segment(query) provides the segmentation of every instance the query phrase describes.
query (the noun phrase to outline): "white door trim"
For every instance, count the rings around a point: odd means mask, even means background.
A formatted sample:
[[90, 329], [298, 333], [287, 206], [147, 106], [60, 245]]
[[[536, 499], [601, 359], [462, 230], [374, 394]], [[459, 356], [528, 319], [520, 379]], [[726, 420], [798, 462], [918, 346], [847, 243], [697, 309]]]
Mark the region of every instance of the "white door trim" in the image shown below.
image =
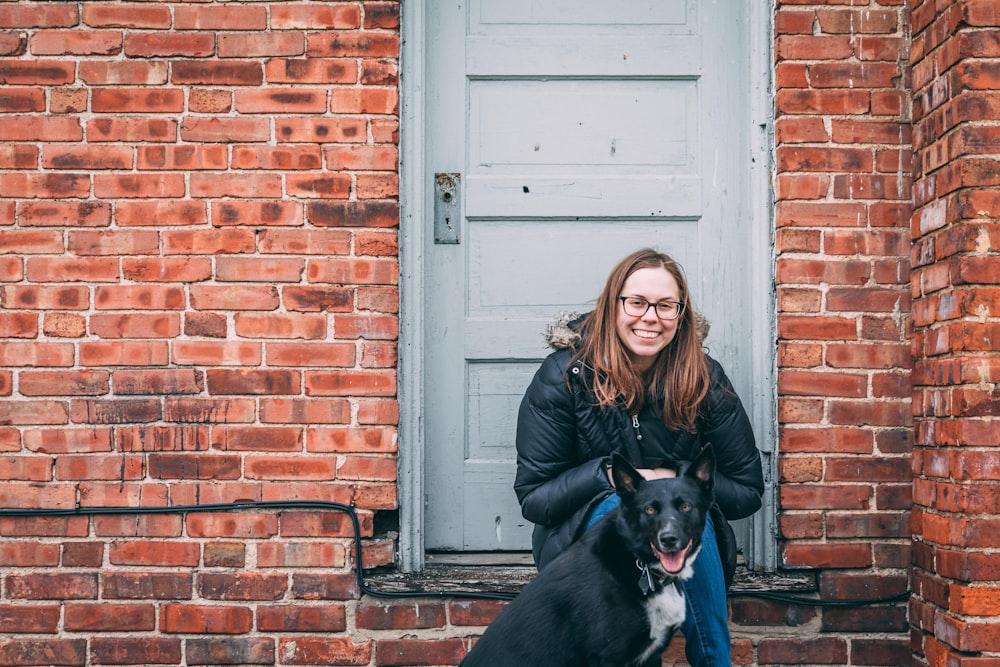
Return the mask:
[[[423, 403], [423, 304], [422, 284], [427, 198], [423, 175], [425, 171], [424, 101], [427, 41], [425, 16], [428, 0], [405, 0], [401, 5], [400, 130], [400, 320], [398, 397], [400, 410], [398, 466], [399, 566], [404, 573], [421, 570], [425, 564], [423, 526], [425, 521]], [[748, 397], [759, 445], [765, 456], [765, 508], [754, 516], [754, 539], [746, 556], [751, 566], [773, 571], [777, 563], [775, 503], [774, 499], [776, 435], [776, 346], [773, 237], [773, 199], [770, 186], [773, 168], [772, 35], [773, 8], [771, 3], [749, 2], [748, 33], [751, 57], [746, 71], [755, 83], [751, 88], [750, 140], [752, 161], [750, 193], [753, 243], [751, 274], [755, 296], [754, 311], [761, 315], [753, 323], [755, 395]]]
[[424, 87], [426, 35], [426, 0], [406, 0], [401, 6], [400, 127], [400, 199], [401, 215], [399, 235], [400, 273], [400, 322], [398, 375], [399, 431], [397, 494], [399, 525], [399, 568], [404, 572], [420, 571], [424, 565], [424, 436], [421, 417], [423, 413], [423, 294], [422, 290], [424, 227], [426, 200], [423, 179], [425, 159]]

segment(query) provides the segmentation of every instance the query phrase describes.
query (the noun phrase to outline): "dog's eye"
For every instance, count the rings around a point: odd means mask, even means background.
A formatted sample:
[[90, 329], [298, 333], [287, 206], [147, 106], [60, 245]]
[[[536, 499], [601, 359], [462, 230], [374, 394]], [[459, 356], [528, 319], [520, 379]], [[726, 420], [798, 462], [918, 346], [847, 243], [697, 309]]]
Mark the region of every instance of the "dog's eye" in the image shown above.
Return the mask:
[[653, 506], [647, 506], [644, 511], [648, 514], [651, 515], [656, 514], [657, 512], [656, 508]]
[[692, 509], [692, 505], [686, 502], [681, 504], [679, 507], [680, 511], [684, 512], [688, 512]]

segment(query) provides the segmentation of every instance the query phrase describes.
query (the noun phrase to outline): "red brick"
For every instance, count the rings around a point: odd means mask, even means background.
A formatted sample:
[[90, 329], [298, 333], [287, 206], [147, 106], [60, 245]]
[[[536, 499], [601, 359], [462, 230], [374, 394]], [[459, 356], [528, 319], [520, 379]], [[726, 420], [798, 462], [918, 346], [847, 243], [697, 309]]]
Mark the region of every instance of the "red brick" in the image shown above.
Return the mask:
[[7, 28], [42, 28], [71, 27], [76, 25], [79, 21], [79, 7], [72, 5], [51, 5], [47, 3], [29, 3], [25, 4], [0, 7], [0, 26]]
[[216, 118], [186, 117], [181, 125], [180, 136], [183, 141], [205, 143], [264, 142], [268, 141], [271, 135], [269, 122], [265, 119], [249, 117]]
[[271, 480], [333, 480], [336, 476], [336, 461], [320, 458], [283, 457], [275, 456], [266, 457], [258, 456], [247, 456], [244, 463], [244, 474], [248, 479]]
[[398, 203], [369, 201], [365, 202], [324, 202], [311, 202], [307, 204], [307, 220], [314, 225], [321, 227], [395, 227], [399, 225], [400, 215]]
[[26, 449], [41, 453], [57, 454], [79, 452], [106, 452], [112, 450], [111, 439], [111, 429], [91, 428], [84, 429], [60, 429], [32, 430], [24, 434], [24, 444]]
[[170, 26], [170, 12], [168, 7], [152, 6], [140, 3], [121, 3], [116, 5], [108, 5], [96, 4], [83, 6], [82, 19], [86, 25], [98, 27], [124, 27], [131, 28], [164, 29]]
[[145, 171], [154, 170], [214, 170], [225, 169], [228, 158], [225, 148], [221, 146], [159, 146], [143, 146], [138, 149], [136, 165], [137, 169]]
[[0, 640], [0, 664], [9, 665], [25, 665], [40, 664], [63, 665], [85, 665], [88, 658], [87, 639], [45, 639], [29, 638]]
[[71, 402], [71, 413], [75, 420], [86, 423], [99, 424], [117, 424], [133, 422], [149, 422], [156, 421], [162, 416], [159, 401], [155, 399], [122, 399], [118, 400], [96, 399], [79, 399]]
[[310, 396], [394, 396], [396, 392], [396, 374], [392, 371], [342, 371], [329, 373], [307, 373], [305, 377], [305, 386], [306, 394]]
[[[0, 604], [0, 632], [11, 633], [56, 634], [58, 625], [60, 621], [60, 607], [56, 605], [31, 605], [31, 613], [25, 613], [25, 606], [17, 604]], [[0, 648], [0, 655], [3, 655], [4, 648]], [[4, 646], [0, 642], [0, 647]]]
[[824, 612], [821, 626], [823, 632], [840, 633], [866, 632], [901, 633], [907, 629], [906, 608], [900, 604], [893, 606], [876, 606], [851, 609], [831, 609]]
[[28, 366], [45, 367], [67, 367], [72, 365], [71, 357], [72, 353], [71, 345], [60, 343], [47, 343], [7, 342], [0, 350], [0, 365], [14, 367]]
[[493, 600], [462, 601], [449, 601], [449, 609], [452, 623], [461, 626], [487, 626], [507, 607], [509, 601]]
[[[350, 4], [340, 5], [324, 5], [316, 6], [304, 4], [287, 4], [273, 7], [270, 14], [271, 29], [293, 29], [324, 30], [334, 29], [339, 30], [357, 29], [361, 23], [361, 15], [358, 6]], [[366, 6], [366, 15], [370, 9]]]
[[397, 90], [393, 88], [382, 89], [376, 88], [346, 88], [346, 89], [333, 89], [330, 105], [330, 112], [337, 113], [398, 114], [399, 104], [399, 96]]
[[187, 454], [152, 454], [148, 456], [149, 468], [149, 476], [156, 479], [236, 480], [240, 478], [240, 457], [214, 454], [198, 455]]
[[[166, 85], [168, 71], [166, 62], [102, 61], [84, 60], [79, 63], [79, 76], [82, 82], [91, 85]], [[137, 37], [136, 35], [127, 35], [125, 39], [125, 51], [129, 56], [130, 46]]]
[[331, 633], [344, 632], [346, 628], [346, 608], [341, 604], [305, 605], [300, 603], [292, 605], [258, 606], [256, 613], [258, 629], [263, 632], [294, 632]]
[[[353, 521], [345, 512], [304, 512], [290, 511], [283, 514], [282, 519], [282, 534], [289, 537], [329, 538], [344, 537], [353, 537], [354, 533]], [[373, 519], [370, 512], [357, 512], [357, 518], [362, 536], [369, 537], [373, 534]]]
[[99, 197], [112, 199], [117, 198], [137, 198], [182, 197], [185, 192], [184, 177], [180, 174], [163, 174], [143, 173], [141, 174], [125, 174], [121, 175], [99, 174], [94, 175], [94, 194]]
[[131, 632], [152, 631], [155, 626], [155, 607], [150, 604], [133, 604], [101, 602], [97, 603], [69, 603], [65, 605], [65, 613], [64, 626], [67, 631], [96, 633], [111, 632]]
[[214, 197], [258, 198], [273, 199], [280, 197], [282, 193], [281, 177], [276, 174], [268, 174], [256, 173], [221, 176], [215, 173], [196, 173], [189, 175], [190, 187], [190, 193], [192, 197]]
[[[264, 71], [261, 64], [250, 60], [196, 61], [180, 61], [174, 62], [169, 80], [176, 85], [247, 86], [259, 86], [264, 80]], [[237, 11], [244, 12], [246, 7], [234, 7]]]
[[317, 567], [341, 569], [347, 565], [347, 551], [343, 544], [334, 543], [298, 542], [265, 543], [258, 547], [258, 567], [292, 567], [296, 568]]
[[93, 111], [97, 113], [176, 113], [184, 110], [184, 97], [183, 90], [176, 88], [166, 88], [158, 89], [114, 87], [116, 88], [96, 89], [92, 92], [91, 102]]
[[29, 227], [42, 226], [104, 227], [110, 225], [111, 215], [111, 206], [106, 202], [21, 202], [18, 207], [20, 225]]
[[269, 83], [336, 84], [352, 84], [357, 82], [357, 64], [353, 59], [328, 59], [318, 58], [296, 59], [274, 58], [268, 60], [265, 66], [265, 74]]
[[0, 240], [5, 252], [28, 254], [59, 253], [64, 249], [60, 231], [27, 230], [0, 230]]
[[847, 642], [844, 638], [824, 637], [815, 638], [798, 638], [786, 639], [768, 638], [762, 639], [758, 647], [759, 664], [763, 665], [774, 664], [802, 664], [807, 661], [811, 664], [849, 664]]
[[202, 390], [202, 384], [201, 375], [190, 370], [182, 369], [142, 370], [125, 370], [116, 370], [114, 375], [115, 387], [115, 393], [121, 396], [167, 394], [174, 396], [180, 394], [196, 394]]
[[291, 639], [280, 639], [278, 649], [283, 658], [285, 664], [296, 665], [330, 664], [351, 665], [369, 665], [372, 658], [373, 645], [372, 640], [356, 643], [349, 638], [332, 637], [328, 638], [310, 637]]
[[227, 113], [232, 110], [232, 103], [233, 91], [222, 89], [192, 89], [189, 93], [188, 102], [190, 111], [197, 113], [215, 113], [222, 114]]
[[[15, 542], [10, 542], [0, 547], [0, 564], [7, 568], [22, 568], [53, 567], [59, 563], [59, 546], [55, 544], [47, 544]], [[34, 476], [36, 481], [44, 481], [51, 477], [47, 475], [35, 475], [16, 477], [9, 471], [18, 464], [14, 462], [14, 466], [6, 465], [1, 473], [4, 480], [23, 479], [27, 480]], [[39, 464], [48, 463], [43, 459], [37, 459]]]
[[399, 3], [393, 2], [366, 2], [364, 6], [365, 7], [364, 28], [369, 29], [397, 29], [399, 25], [400, 8]]
[[[216, 262], [216, 279], [227, 282], [265, 282], [274, 284], [283, 283], [300, 283], [306, 262], [300, 258], [248, 257], [228, 256], [230, 257], [219, 257]], [[299, 328], [294, 325], [296, 319], [307, 323], [310, 318], [301, 318], [290, 317], [289, 322], [291, 329]], [[319, 329], [325, 329], [325, 321], [320, 320]]]
[[192, 665], [209, 664], [257, 664], [270, 665], [276, 663], [274, 642], [270, 638], [212, 637], [204, 638], [191, 638], [186, 641], [186, 649], [185, 656], [187, 663]]
[[278, 427], [237, 427], [213, 428], [213, 439], [212, 444], [214, 449], [229, 451], [252, 451], [263, 452], [268, 451], [279, 452], [302, 451], [303, 447], [303, 436], [302, 429], [297, 427], [282, 428]]
[[457, 664], [465, 656], [465, 649], [462, 639], [378, 639], [376, 651], [377, 659], [376, 664], [382, 666], [395, 666], [410, 665], [415, 666], [449, 664]]
[[779, 395], [811, 395], [853, 397], [857, 398], [864, 397], [867, 393], [867, 377], [863, 375], [842, 374], [825, 372], [793, 371], [788, 370], [779, 372]]
[[0, 176], [0, 196], [18, 198], [58, 199], [63, 198], [84, 198], [90, 195], [91, 181], [89, 176], [85, 174], [59, 173], [7, 173]]
[[29, 47], [33, 55], [101, 55], [105, 56], [119, 54], [122, 48], [122, 35], [121, 31], [99, 30], [38, 30], [29, 39]]
[[45, 60], [37, 60], [33, 61], [9, 59], [0, 59], [0, 80], [9, 85], [62, 85], [72, 83], [74, 79], [74, 63]]
[[[783, 561], [786, 565], [816, 568], [862, 568], [871, 567], [872, 563], [871, 545], [867, 543], [857, 543], [845, 542], [816, 544], [803, 542], [787, 544], [783, 549]], [[862, 631], [870, 631], [866, 628]]]
[[253, 421], [255, 413], [255, 407], [252, 399], [212, 399], [173, 397], [168, 397], [164, 404], [164, 419], [168, 421], [186, 423], [201, 423], [210, 421], [215, 424], [234, 423], [247, 423]]
[[269, 343], [266, 347], [269, 364], [276, 366], [340, 367], [353, 367], [356, 360], [356, 346], [352, 343], [330, 343], [326, 344], [304, 343]]
[[[36, 146], [16, 144], [0, 146], [0, 167], [7, 169], [16, 169], [33, 168], [37, 165], [39, 152]], [[5, 220], [4, 224], [12, 224], [15, 202], [4, 203], [5, 213], [1, 218]]]
[[322, 154], [319, 146], [308, 144], [298, 145], [289, 144], [277, 146], [233, 146], [232, 167], [238, 169], [255, 169], [308, 170], [317, 169], [322, 166]]
[[85, 573], [41, 573], [43, 574], [6, 575], [4, 582], [7, 597], [12, 599], [53, 600], [97, 599], [98, 583], [97, 574]]
[[[254, 236], [252, 230], [240, 229], [226, 229], [216, 230], [170, 230], [163, 232], [163, 253], [169, 255], [187, 255], [194, 254], [213, 255], [227, 253], [247, 253], [252, 251], [254, 247]], [[219, 291], [205, 288], [197, 290], [198, 294], [211, 295], [215, 294]]]
[[90, 640], [90, 657], [98, 664], [179, 664], [181, 659], [181, 640], [172, 638], [150, 637], [131, 638], [127, 637], [96, 637]]
[[[283, 229], [265, 229], [259, 233], [259, 248], [262, 253], [295, 254], [300, 255], [349, 255], [351, 250], [351, 232], [346, 230], [326, 230], [304, 229], [289, 230]], [[293, 288], [289, 287], [282, 292], [287, 302], [289, 293]], [[304, 288], [307, 293], [312, 288]]]
[[278, 142], [293, 143], [344, 143], [348, 142], [361, 143], [366, 141], [366, 127], [364, 119], [344, 118], [278, 118], [275, 122], [275, 135]]
[[311, 424], [345, 424], [350, 422], [351, 414], [350, 403], [345, 399], [324, 400], [320, 399], [290, 399], [277, 398], [273, 399], [262, 399], [260, 409], [261, 422], [270, 423]]
[[303, 55], [305, 51], [305, 35], [300, 32], [287, 31], [289, 32], [257, 32], [252, 40], [247, 38], [245, 33], [222, 32], [217, 34], [217, 50], [220, 58], [294, 57]]
[[19, 88], [7, 87], [0, 96], [0, 111], [7, 113], [27, 113], [44, 111], [45, 107], [44, 91], [40, 88]]
[[[118, 428], [115, 432], [117, 449], [124, 452], [194, 451], [204, 451], [209, 449], [208, 426], [138, 426], [129, 428]], [[171, 415], [168, 415], [165, 408], [165, 418], [169, 419]], [[150, 371], [139, 371], [139, 373], [146, 373]], [[116, 376], [121, 372], [117, 371]]]
[[182, 30], [246, 30], [261, 31], [267, 28], [266, 8], [262, 6], [223, 6], [180, 6], [175, 8], [174, 19], [174, 28]]
[[261, 601], [276, 600], [282, 597], [286, 591], [287, 576], [283, 575], [262, 574], [251, 572], [245, 572], [232, 574], [207, 572], [200, 575], [199, 580], [199, 592], [204, 598], [212, 600]]
[[184, 320], [184, 333], [189, 336], [197, 336], [220, 338], [225, 338], [228, 333], [228, 327], [226, 317], [220, 314], [208, 313], [190, 313], [185, 315]]
[[[367, 604], [359, 605], [355, 612], [357, 627], [372, 630], [407, 630], [437, 628], [444, 627], [446, 619], [444, 603], [433, 604], [387, 603], [385, 604]], [[471, 625], [456, 619], [453, 611], [453, 623], [464, 625]], [[488, 606], [489, 603], [479, 603], [480, 607]]]
[[187, 604], [167, 604], [162, 607], [160, 618], [160, 631], [167, 633], [204, 634], [246, 634], [252, 629], [253, 619], [253, 611], [247, 607], [215, 606]]
[[80, 343], [80, 363], [84, 366], [140, 366], [165, 364], [168, 358], [168, 349], [165, 342], [161, 345], [152, 341], [110, 341], [106, 342]]
[[177, 120], [165, 118], [141, 118], [118, 117], [114, 118], [96, 118], [86, 122], [88, 140], [92, 142], [110, 141], [133, 142], [174, 142], [177, 137]]
[[26, 396], [59, 396], [82, 395], [101, 395], [110, 392], [110, 374], [106, 371], [63, 371], [56, 372], [42, 371], [21, 373], [19, 387], [22, 394]]

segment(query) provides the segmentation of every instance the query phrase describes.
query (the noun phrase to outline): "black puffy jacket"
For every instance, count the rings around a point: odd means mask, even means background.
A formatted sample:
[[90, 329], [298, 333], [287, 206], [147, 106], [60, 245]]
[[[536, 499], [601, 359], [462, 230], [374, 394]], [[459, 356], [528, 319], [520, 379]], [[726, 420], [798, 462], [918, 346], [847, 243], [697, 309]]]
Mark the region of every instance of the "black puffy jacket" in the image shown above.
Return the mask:
[[545, 359], [529, 386], [519, 408], [516, 439], [517, 467], [514, 487], [525, 518], [535, 524], [533, 535], [533, 556], [540, 569], [582, 535], [590, 511], [613, 491], [604, 469], [613, 450], [621, 452], [637, 467], [657, 467], [672, 462], [691, 461], [705, 444], [712, 443], [717, 463], [715, 483], [716, 508], [713, 515], [728, 586], [735, 568], [736, 552], [732, 531], [725, 519], [745, 518], [760, 509], [763, 490], [762, 467], [749, 419], [721, 365], [709, 356], [710, 388], [699, 412], [696, 433], [667, 430], [652, 400], [638, 414], [638, 429], [624, 407], [597, 407], [595, 397], [583, 380], [590, 371], [581, 361], [569, 365], [574, 352], [571, 345], [550, 335], [550, 344], [563, 345]]

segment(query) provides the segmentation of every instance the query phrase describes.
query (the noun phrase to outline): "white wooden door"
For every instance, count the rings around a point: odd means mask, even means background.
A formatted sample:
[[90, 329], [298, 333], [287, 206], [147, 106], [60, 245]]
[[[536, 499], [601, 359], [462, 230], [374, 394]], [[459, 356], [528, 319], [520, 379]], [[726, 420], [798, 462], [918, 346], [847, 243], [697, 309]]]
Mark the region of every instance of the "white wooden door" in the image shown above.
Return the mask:
[[[741, 361], [749, 355], [749, 272], [747, 39], [743, 3], [732, 0], [465, 0], [427, 3], [425, 200], [438, 200], [437, 232], [423, 234], [423, 428], [426, 452], [424, 539], [427, 550], [489, 551], [529, 549], [531, 526], [521, 516], [512, 488], [515, 463], [514, 439], [517, 407], [535, 369], [548, 351], [543, 338], [544, 326], [563, 311], [587, 311], [613, 265], [632, 250], [651, 245], [677, 258], [686, 269], [697, 305], [712, 322], [711, 352], [727, 366], [743, 396], [749, 391], [749, 378], [741, 376]], [[434, 229], [434, 214], [429, 205], [422, 224]]]

